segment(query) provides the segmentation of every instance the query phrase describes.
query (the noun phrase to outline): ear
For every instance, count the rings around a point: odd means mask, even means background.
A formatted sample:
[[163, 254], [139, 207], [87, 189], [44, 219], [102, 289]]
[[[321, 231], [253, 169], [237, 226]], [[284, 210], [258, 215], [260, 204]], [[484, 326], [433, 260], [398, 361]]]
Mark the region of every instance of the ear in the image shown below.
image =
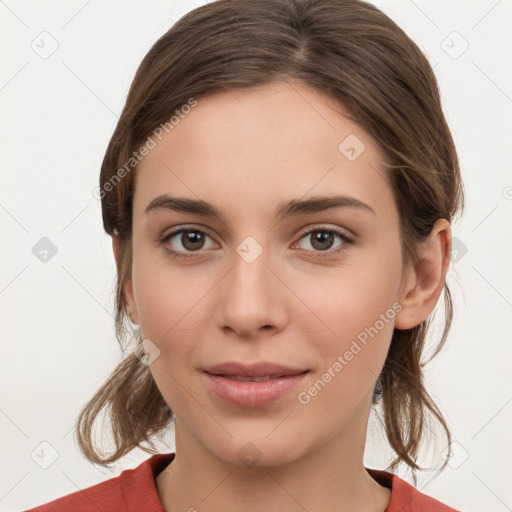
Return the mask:
[[[134, 325], [139, 325], [139, 318], [133, 290], [133, 283], [131, 277], [126, 281], [124, 290], [125, 296], [127, 303], [127, 307], [130, 320]], [[120, 276], [121, 263], [120, 258], [119, 238], [112, 234], [112, 246], [117, 269], [118, 276]]]
[[445, 219], [439, 219], [434, 225], [428, 238], [419, 246], [419, 261], [416, 268], [408, 268], [398, 299], [403, 308], [396, 316], [395, 328], [403, 330], [412, 328], [422, 323], [434, 309], [442, 291], [450, 261], [452, 240], [450, 223]]

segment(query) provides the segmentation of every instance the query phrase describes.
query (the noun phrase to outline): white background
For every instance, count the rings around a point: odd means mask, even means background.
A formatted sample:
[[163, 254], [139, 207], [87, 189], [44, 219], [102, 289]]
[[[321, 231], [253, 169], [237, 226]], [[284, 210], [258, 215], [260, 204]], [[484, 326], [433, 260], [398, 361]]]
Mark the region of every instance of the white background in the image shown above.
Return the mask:
[[[7, 0], [0, 2], [2, 63], [0, 74], [2, 182], [0, 192], [1, 253], [0, 284], [1, 329], [0, 394], [0, 511], [20, 511], [103, 481], [150, 457], [138, 449], [119, 461], [112, 472], [86, 462], [74, 444], [72, 429], [80, 409], [122, 357], [114, 335], [113, 302], [115, 268], [110, 239], [102, 230], [100, 203], [92, 194], [98, 182], [100, 164], [138, 64], [154, 42], [184, 13], [205, 3], [200, 1], [77, 1], [47, 2]], [[509, 325], [512, 314], [512, 236], [512, 138], [512, 0], [373, 1], [395, 20], [425, 52], [438, 76], [445, 112], [456, 142], [467, 191], [467, 208], [462, 222], [453, 225], [453, 233], [468, 252], [452, 264], [448, 276], [455, 304], [455, 318], [446, 348], [427, 366], [426, 385], [448, 421], [457, 443], [451, 465], [435, 479], [429, 471], [419, 477], [418, 488], [459, 510], [497, 512], [512, 510], [512, 346]], [[378, 439], [371, 436], [364, 462], [369, 467], [384, 467], [389, 456]], [[42, 237], [49, 237], [59, 252], [43, 264], [31, 250]], [[47, 470], [40, 467], [30, 455], [35, 451], [49, 457], [54, 449], [59, 456]], [[32, 47], [44, 43], [46, 49], [58, 43], [56, 51], [44, 60]], [[164, 453], [174, 450], [172, 431], [162, 447]], [[463, 48], [464, 39], [470, 47], [457, 58], [452, 58]], [[398, 475], [411, 481], [403, 469]]]

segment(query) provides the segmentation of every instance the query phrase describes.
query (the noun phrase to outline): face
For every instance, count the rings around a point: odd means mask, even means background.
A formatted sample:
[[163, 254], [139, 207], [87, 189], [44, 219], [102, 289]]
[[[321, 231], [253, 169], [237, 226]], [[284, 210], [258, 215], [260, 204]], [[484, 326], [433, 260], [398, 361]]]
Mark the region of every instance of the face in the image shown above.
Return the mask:
[[[141, 326], [142, 336], [160, 350], [149, 367], [157, 385], [176, 417], [176, 434], [192, 440], [219, 459], [241, 466], [240, 451], [255, 450], [263, 464], [289, 463], [324, 444], [351, 435], [364, 436], [372, 391], [385, 360], [400, 307], [403, 271], [399, 238], [399, 218], [380, 150], [368, 134], [343, 115], [342, 107], [326, 96], [303, 85], [280, 83], [269, 86], [202, 98], [138, 165], [133, 210], [133, 267], [127, 291], [133, 321]], [[267, 403], [238, 405], [219, 397], [204, 369], [230, 360], [244, 364], [266, 361], [309, 371], [294, 381], [290, 390]], [[218, 214], [186, 212], [167, 201], [145, 211], [155, 198], [163, 194], [211, 204]], [[338, 197], [353, 198], [341, 205], [324, 208], [288, 208], [287, 215], [275, 215], [287, 202]]]

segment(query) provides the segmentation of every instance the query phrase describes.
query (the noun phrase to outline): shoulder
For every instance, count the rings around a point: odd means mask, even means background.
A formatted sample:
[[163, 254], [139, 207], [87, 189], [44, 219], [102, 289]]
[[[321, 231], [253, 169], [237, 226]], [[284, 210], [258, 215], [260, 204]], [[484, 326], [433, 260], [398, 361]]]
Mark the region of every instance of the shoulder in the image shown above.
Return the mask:
[[64, 496], [50, 502], [31, 509], [25, 512], [67, 512], [72, 511], [77, 512], [109, 510], [113, 512], [126, 511], [120, 479], [119, 476], [100, 483]]
[[396, 475], [389, 472], [367, 468], [367, 470], [374, 479], [380, 484], [391, 489], [391, 499], [385, 512], [460, 512], [455, 509], [421, 492], [410, 484]]
[[25, 511], [26, 512], [128, 512], [140, 510], [146, 510], [154, 512], [164, 512], [155, 485], [155, 477], [173, 458], [175, 454], [156, 454], [133, 469], [125, 470], [118, 476]]

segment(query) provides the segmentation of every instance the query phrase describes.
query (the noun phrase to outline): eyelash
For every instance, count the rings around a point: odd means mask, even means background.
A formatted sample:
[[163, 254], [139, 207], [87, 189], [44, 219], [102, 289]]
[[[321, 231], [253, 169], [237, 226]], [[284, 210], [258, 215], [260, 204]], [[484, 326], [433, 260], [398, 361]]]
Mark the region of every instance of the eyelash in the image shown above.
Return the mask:
[[[354, 239], [339, 231], [333, 228], [323, 227], [319, 227], [302, 234], [299, 240], [313, 233], [320, 232], [337, 235], [344, 243], [340, 247], [335, 250], [329, 251], [314, 251], [313, 258], [321, 259], [331, 257], [340, 253], [346, 250], [346, 246], [354, 243]], [[209, 236], [206, 232], [200, 229], [192, 227], [187, 228], [182, 228], [166, 235], [159, 240], [159, 244], [164, 244], [176, 235], [181, 233], [188, 232], [200, 233], [203, 235]], [[172, 257], [178, 259], [188, 259], [196, 256], [196, 253], [187, 254], [183, 254], [170, 248], [166, 245], [163, 249]]]

